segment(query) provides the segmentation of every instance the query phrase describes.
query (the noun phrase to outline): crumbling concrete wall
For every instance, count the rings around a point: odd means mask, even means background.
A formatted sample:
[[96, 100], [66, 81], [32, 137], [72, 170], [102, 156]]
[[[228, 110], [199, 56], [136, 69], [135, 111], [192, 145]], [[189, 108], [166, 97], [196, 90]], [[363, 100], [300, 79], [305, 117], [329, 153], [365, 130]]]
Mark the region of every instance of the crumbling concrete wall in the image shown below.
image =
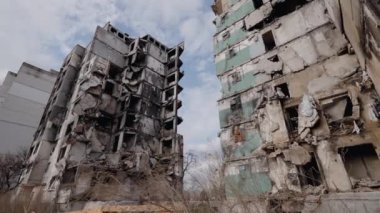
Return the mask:
[[[336, 192], [376, 191], [380, 181], [376, 171], [380, 168], [379, 149], [379, 96], [376, 90], [376, 71], [370, 70], [370, 65], [376, 58], [364, 52], [376, 55], [376, 31], [363, 31], [360, 26], [368, 30], [371, 23], [360, 25], [357, 21], [378, 23], [378, 18], [374, 16], [377, 7], [369, 3], [315, 0], [311, 1], [250, 1], [246, 0], [225, 8], [223, 1], [215, 1], [214, 10], [217, 16], [216, 20], [217, 32], [214, 38], [216, 71], [222, 85], [222, 98], [218, 101], [221, 131], [220, 136], [225, 159], [226, 196], [230, 199], [253, 197], [266, 202], [266, 210], [291, 212], [308, 210], [303, 208], [309, 205], [303, 197], [310, 195], [318, 197], [322, 194]], [[237, 8], [246, 4], [260, 5], [243, 13]], [[349, 17], [355, 21], [347, 21]]]
[[183, 173], [182, 160], [183, 137], [177, 134], [177, 127], [183, 120], [176, 114], [181, 105], [178, 95], [183, 89], [178, 83], [183, 76], [180, 57], [184, 49], [183, 43], [170, 49], [149, 35], [134, 39], [107, 23], [106, 27], [97, 28], [93, 39], [86, 49], [77, 45], [66, 58], [36, 135], [28, 161], [28, 168], [24, 171], [19, 189], [21, 191], [28, 185], [32, 185], [33, 197], [37, 194], [41, 194], [43, 200], [57, 204], [58, 211], [68, 211], [81, 209], [90, 201], [114, 202], [121, 201], [137, 202], [145, 199], [158, 200], [163, 199], [175, 190], [181, 190]]

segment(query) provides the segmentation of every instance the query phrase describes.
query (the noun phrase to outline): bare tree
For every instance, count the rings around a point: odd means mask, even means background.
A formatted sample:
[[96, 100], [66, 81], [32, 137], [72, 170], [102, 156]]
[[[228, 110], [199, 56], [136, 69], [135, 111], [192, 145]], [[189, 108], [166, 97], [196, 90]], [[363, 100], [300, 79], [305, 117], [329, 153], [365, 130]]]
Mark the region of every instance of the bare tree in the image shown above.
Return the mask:
[[21, 148], [18, 152], [13, 154], [11, 153], [4, 154], [0, 154], [0, 191], [8, 191], [12, 189], [17, 185], [18, 179], [24, 167], [24, 163], [27, 156], [27, 149], [23, 148]]
[[197, 161], [197, 157], [194, 153], [190, 152], [186, 152], [184, 158], [183, 173], [186, 174], [186, 173], [189, 169], [190, 168], [195, 165]]

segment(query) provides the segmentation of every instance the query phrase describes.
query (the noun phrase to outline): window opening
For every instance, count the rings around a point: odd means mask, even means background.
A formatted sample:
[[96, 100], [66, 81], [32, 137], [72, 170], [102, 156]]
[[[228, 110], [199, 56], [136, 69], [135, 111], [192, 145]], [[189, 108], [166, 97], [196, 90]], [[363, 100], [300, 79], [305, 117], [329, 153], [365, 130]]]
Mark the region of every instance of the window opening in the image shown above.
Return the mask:
[[275, 87], [275, 91], [278, 97], [281, 98], [289, 98], [290, 96], [290, 92], [288, 88], [288, 84], [287, 83], [283, 83], [283, 84], [278, 85]]
[[298, 170], [299, 177], [301, 185], [301, 186], [305, 186], [309, 185], [314, 186], [318, 186], [322, 184], [321, 174], [319, 169], [317, 161], [315, 157], [314, 153], [310, 153], [311, 155], [311, 159], [307, 164], [299, 166], [297, 166]]
[[110, 82], [106, 82], [106, 85], [104, 91], [106, 94], [112, 95], [113, 93], [114, 88], [114, 84]]
[[62, 147], [60, 150], [58, 157], [58, 161], [62, 159], [65, 155], [67, 147], [65, 146], [66, 147]]
[[380, 181], [380, 172], [379, 174], [380, 166], [380, 161], [377, 152], [372, 144], [363, 144], [361, 145], [341, 148], [338, 150], [342, 157], [346, 170], [350, 177], [358, 180], [363, 179], [368, 179]]
[[241, 109], [242, 107], [242, 105], [240, 96], [233, 98], [231, 101], [230, 105], [231, 111], [237, 111]]
[[171, 154], [172, 150], [172, 140], [163, 140], [162, 143], [162, 154], [166, 155], [167, 154]]
[[293, 133], [297, 131], [298, 129], [298, 107], [296, 106], [297, 107], [293, 107], [285, 109], [286, 121], [288, 129], [289, 132]]
[[69, 168], [65, 170], [62, 176], [62, 184], [67, 184], [74, 183], [75, 181], [75, 179], [77, 171], [77, 167], [71, 167], [73, 168]]
[[256, 9], [262, 6], [263, 5], [263, 1], [261, 0], [253, 0], [253, 2], [255, 9]]
[[344, 117], [349, 117], [353, 115], [353, 104], [350, 98], [348, 97], [346, 97], [346, 99], [347, 103], [345, 108]]
[[116, 135], [118, 136], [115, 136], [113, 144], [112, 150], [114, 153], [118, 151], [119, 142], [120, 136], [121, 135]]
[[265, 46], [266, 51], [269, 51], [275, 48], [276, 46], [275, 40], [273, 34], [271, 30], [267, 31], [266, 33], [262, 34], [262, 38]]
[[73, 126], [73, 122], [71, 122], [67, 127], [65, 134], [66, 135], [70, 134], [72, 131]]

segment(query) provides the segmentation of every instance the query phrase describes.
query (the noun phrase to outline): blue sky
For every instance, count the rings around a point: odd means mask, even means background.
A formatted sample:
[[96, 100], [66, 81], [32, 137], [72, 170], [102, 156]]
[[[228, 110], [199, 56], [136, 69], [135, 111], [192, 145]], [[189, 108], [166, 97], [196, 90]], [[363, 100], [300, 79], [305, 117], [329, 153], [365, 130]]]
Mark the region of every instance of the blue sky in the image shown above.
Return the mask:
[[181, 97], [184, 103], [183, 107], [180, 111], [180, 115], [184, 118], [184, 123], [180, 127], [180, 132], [185, 138], [185, 149], [204, 151], [217, 148], [218, 144], [217, 133], [219, 129], [218, 113], [216, 101], [219, 97], [220, 87], [216, 77], [213, 61], [212, 38], [214, 31], [213, 21], [214, 17], [210, 7], [213, 0], [79, 0], [0, 0], [0, 82], [4, 77], [7, 71], [17, 71], [22, 62], [25, 61], [45, 69], [59, 69], [64, 57], [76, 43], [86, 46], [91, 39], [97, 25], [102, 26], [109, 21], [118, 28], [134, 37], [149, 34], [171, 47], [185, 40], [185, 51], [183, 56], [185, 76], [181, 82], [184, 88]]

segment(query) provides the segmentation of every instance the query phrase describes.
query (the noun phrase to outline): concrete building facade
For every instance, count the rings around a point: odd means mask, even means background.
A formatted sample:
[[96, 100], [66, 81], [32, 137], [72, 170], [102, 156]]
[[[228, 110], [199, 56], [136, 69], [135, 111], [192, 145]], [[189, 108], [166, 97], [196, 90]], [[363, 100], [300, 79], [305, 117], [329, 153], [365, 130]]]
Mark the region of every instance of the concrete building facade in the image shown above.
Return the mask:
[[184, 74], [180, 69], [182, 65], [180, 57], [184, 49], [183, 43], [170, 49], [149, 35], [139, 38], [133, 38], [108, 23], [103, 27], [97, 27], [94, 37], [87, 48], [77, 45], [65, 59], [30, 149], [27, 166], [20, 180], [19, 196], [31, 196], [31, 205], [38, 200], [56, 205], [55, 211], [69, 211], [78, 210], [98, 204], [102, 205], [109, 202], [138, 202], [144, 200], [160, 200], [174, 189], [181, 190], [183, 173], [182, 160], [183, 138], [177, 132], [177, 126], [183, 121], [176, 113], [183, 103], [177, 98], [182, 89], [178, 83]]
[[33, 138], [33, 135], [37, 128], [42, 114], [54, 84], [58, 72], [52, 71], [46, 71], [27, 63], [23, 63], [17, 73], [12, 72], [8, 72], [0, 88], [0, 153], [4, 154], [8, 152], [13, 153], [29, 146]]
[[[379, 211], [380, 161], [380, 103], [379, 92], [380, 58], [379, 3], [374, 1], [310, 0], [216, 0], [212, 8], [216, 15], [215, 23], [217, 31], [214, 37], [216, 72], [222, 86], [222, 97], [218, 102], [221, 128], [220, 137], [225, 159], [224, 163], [225, 193], [228, 200], [240, 199], [253, 212], [345, 212], [360, 211], [373, 212]], [[233, 210], [237, 211], [244, 209], [240, 204]]]

